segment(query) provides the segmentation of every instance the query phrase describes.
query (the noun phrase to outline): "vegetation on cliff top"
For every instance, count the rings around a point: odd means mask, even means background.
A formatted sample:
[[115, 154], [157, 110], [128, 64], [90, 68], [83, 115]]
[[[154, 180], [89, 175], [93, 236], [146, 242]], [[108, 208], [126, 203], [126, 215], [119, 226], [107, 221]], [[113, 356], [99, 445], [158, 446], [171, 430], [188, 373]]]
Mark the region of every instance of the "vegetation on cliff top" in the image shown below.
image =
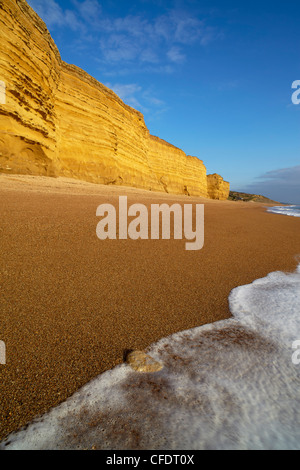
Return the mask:
[[260, 195], [250, 194], [241, 192], [231, 191], [230, 191], [229, 195], [228, 200], [236, 201], [241, 200], [247, 202], [254, 202], [278, 204], [280, 203], [277, 201], [272, 200], [264, 196]]

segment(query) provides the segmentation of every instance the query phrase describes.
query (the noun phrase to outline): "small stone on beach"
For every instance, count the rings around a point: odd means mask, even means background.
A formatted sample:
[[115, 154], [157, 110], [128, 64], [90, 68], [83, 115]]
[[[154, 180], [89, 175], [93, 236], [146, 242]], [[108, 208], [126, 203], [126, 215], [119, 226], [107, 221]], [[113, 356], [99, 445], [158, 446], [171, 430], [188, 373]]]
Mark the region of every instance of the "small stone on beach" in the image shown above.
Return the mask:
[[163, 368], [163, 364], [155, 360], [150, 356], [148, 355], [143, 351], [136, 350], [129, 353], [126, 358], [126, 362], [135, 370], [139, 372], [155, 372], [159, 371]]

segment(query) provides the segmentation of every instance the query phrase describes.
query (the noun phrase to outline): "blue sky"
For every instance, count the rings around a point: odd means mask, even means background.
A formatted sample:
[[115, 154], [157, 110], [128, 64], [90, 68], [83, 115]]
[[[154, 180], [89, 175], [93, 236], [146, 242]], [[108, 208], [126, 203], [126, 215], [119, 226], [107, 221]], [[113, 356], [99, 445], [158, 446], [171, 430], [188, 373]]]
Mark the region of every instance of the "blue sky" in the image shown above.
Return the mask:
[[126, 103], [142, 112], [150, 132], [177, 146], [189, 154], [203, 159], [209, 173], [218, 173], [231, 183], [231, 189], [262, 194], [283, 202], [300, 203], [300, 106], [292, 103], [292, 83], [300, 78], [299, 44], [300, 34], [300, 2], [296, 0], [279, 1], [207, 0], [151, 0], [128, 1], [116, 0], [29, 0], [28, 2], [45, 22], [60, 51], [63, 60], [81, 67], [95, 78], [115, 91]]

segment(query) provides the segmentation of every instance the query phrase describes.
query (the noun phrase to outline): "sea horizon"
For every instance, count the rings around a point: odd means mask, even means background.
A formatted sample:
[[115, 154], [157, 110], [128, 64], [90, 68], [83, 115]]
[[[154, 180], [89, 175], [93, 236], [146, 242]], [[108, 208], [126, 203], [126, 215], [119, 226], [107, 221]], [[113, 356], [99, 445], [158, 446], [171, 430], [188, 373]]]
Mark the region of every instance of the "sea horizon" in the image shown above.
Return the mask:
[[[283, 2], [178, 1], [54, 0], [0, 0], [0, 241], [0, 450], [101, 450], [107, 464], [142, 464], [148, 461], [133, 451], [155, 452], [150, 464], [196, 464], [202, 464], [199, 450], [300, 450], [300, 184], [299, 139], [300, 83], [298, 56], [300, 2], [287, 9]], [[128, 461], [117, 456], [123, 449], [130, 456]]]

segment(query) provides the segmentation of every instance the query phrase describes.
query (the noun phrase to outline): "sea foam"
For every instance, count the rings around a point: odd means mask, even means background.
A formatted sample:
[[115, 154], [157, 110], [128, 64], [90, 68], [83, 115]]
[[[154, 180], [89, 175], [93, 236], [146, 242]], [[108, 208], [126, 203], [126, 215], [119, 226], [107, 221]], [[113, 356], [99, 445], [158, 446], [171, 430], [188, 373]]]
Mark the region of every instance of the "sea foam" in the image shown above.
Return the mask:
[[285, 215], [289, 216], [300, 217], [300, 205], [291, 205], [287, 206], [275, 206], [267, 209], [267, 212], [271, 212], [272, 213]]
[[164, 450], [207, 449], [300, 449], [300, 365], [293, 363], [293, 343], [300, 338], [300, 265], [295, 273], [275, 272], [250, 284], [233, 289], [229, 297], [229, 304], [233, 318], [178, 333], [163, 339], [151, 346], [147, 352], [155, 359], [163, 362], [165, 368], [155, 373], [136, 373], [126, 363], [102, 374], [77, 392], [65, 402], [45, 415], [37, 419], [26, 428], [12, 434], [0, 444], [0, 449], [141, 449]]

